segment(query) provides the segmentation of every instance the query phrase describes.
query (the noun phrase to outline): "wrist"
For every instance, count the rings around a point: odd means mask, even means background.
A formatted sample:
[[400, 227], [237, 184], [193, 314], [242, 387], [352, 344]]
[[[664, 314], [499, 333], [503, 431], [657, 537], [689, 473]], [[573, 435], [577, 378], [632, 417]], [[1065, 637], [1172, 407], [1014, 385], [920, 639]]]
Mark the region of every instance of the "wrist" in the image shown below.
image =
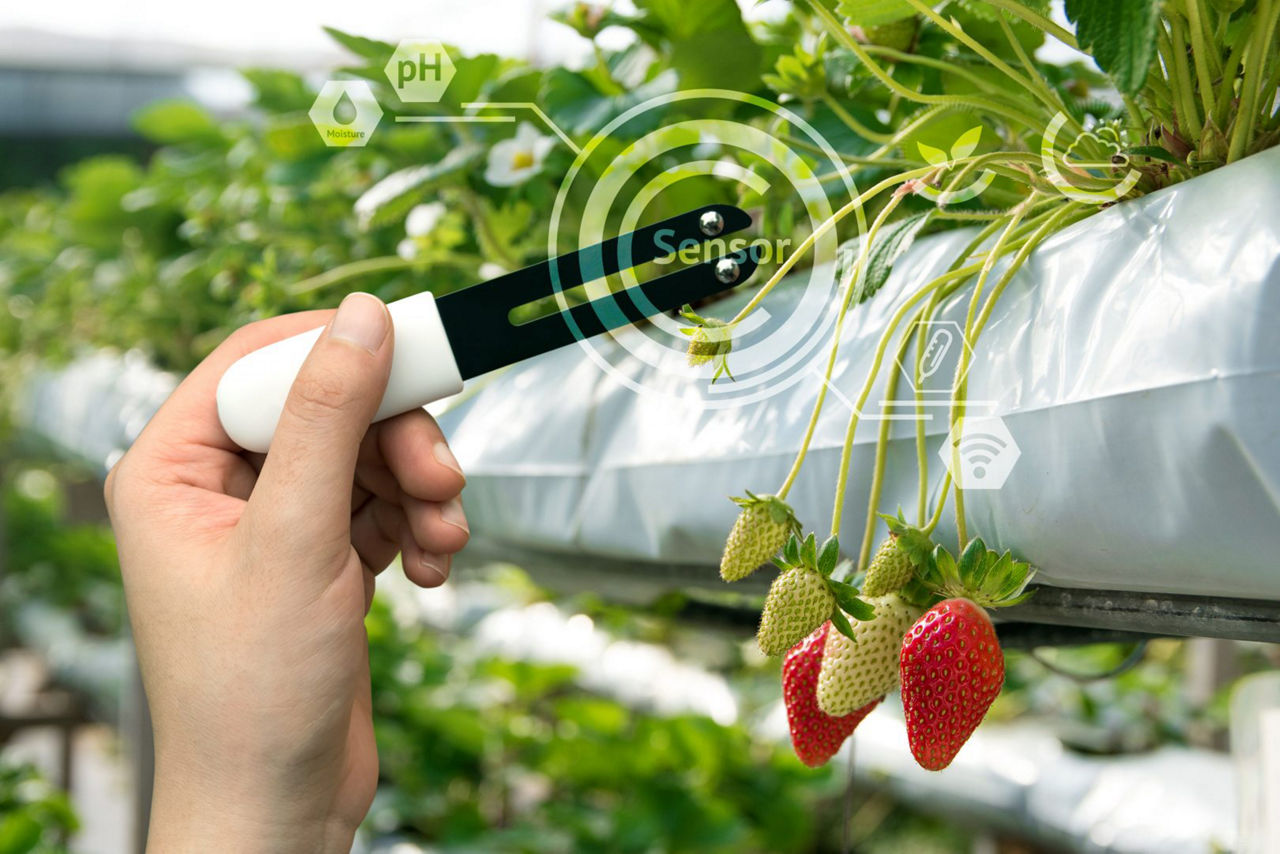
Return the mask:
[[326, 814], [318, 812], [300, 796], [284, 792], [268, 795], [250, 790], [251, 786], [238, 785], [206, 787], [184, 775], [164, 773], [157, 767], [147, 839], [147, 851], [151, 854], [218, 852], [234, 851], [246, 854], [290, 854], [294, 852], [347, 854], [350, 850], [356, 827]]

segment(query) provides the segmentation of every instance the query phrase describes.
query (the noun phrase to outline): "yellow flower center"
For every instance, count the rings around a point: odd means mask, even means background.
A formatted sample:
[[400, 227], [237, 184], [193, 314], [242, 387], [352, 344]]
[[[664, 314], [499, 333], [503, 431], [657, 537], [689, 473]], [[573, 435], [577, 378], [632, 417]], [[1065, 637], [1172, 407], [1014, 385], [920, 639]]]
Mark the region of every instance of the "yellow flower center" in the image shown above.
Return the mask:
[[532, 153], [523, 150], [515, 153], [512, 158], [511, 165], [513, 170], [525, 169], [533, 166], [535, 162]]

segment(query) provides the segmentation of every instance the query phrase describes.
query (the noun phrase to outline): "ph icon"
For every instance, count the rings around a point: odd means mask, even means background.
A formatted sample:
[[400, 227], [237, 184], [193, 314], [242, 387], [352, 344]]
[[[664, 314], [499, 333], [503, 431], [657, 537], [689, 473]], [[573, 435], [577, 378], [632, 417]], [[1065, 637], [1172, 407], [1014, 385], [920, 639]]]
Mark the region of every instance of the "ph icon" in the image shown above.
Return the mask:
[[441, 42], [416, 39], [400, 41], [383, 71], [402, 102], [410, 103], [439, 102], [454, 75], [455, 67]]

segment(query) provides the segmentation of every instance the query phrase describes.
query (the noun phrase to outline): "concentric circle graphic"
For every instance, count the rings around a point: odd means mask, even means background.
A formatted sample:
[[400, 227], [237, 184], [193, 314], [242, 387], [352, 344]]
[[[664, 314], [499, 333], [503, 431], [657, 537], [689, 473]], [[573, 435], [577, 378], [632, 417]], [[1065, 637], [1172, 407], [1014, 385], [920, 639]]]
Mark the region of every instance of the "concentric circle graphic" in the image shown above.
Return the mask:
[[[665, 94], [634, 106], [612, 120], [582, 148], [559, 188], [549, 222], [548, 251], [551, 258], [635, 229], [656, 218], [645, 213], [667, 193], [680, 194], [683, 182], [698, 181], [723, 185], [724, 198], [700, 198], [695, 204], [735, 201], [737, 188], [745, 188], [757, 199], [798, 198], [812, 234], [834, 213], [826, 186], [853, 199], [858, 195], [851, 174], [832, 146], [804, 118], [764, 98], [730, 90], [694, 89]], [[689, 401], [691, 388], [700, 388], [703, 407], [728, 408], [765, 399], [802, 379], [825, 354], [824, 344], [837, 314], [834, 270], [838, 244], [836, 229], [829, 228], [815, 240], [801, 275], [806, 281], [779, 289], [734, 328], [730, 363], [733, 379], [712, 383], [710, 370], [688, 366], [684, 357], [689, 339], [678, 331], [688, 324], [666, 315], [655, 316], [643, 331], [628, 326], [594, 338], [583, 336], [572, 316], [555, 263], [550, 268], [559, 311], [590, 358], [613, 379], [638, 393], [668, 395]], [[778, 262], [795, 251], [783, 235], [726, 235], [716, 255], [739, 248], [728, 242], [741, 239]], [[587, 296], [593, 300], [678, 268], [654, 262], [639, 277], [632, 267], [620, 272], [617, 288], [606, 281], [587, 285]], [[662, 119], [674, 103], [705, 102], [707, 115], [719, 118], [684, 118], [668, 123]], [[747, 302], [739, 295], [705, 309], [726, 320]], [[818, 171], [790, 144], [800, 138], [806, 151], [822, 153]], [[621, 142], [619, 130], [636, 127], [644, 129], [634, 141]], [[867, 229], [861, 208], [854, 213], [860, 236]], [[766, 280], [758, 275], [743, 290], [752, 293]], [[742, 117], [766, 119], [769, 132]]]

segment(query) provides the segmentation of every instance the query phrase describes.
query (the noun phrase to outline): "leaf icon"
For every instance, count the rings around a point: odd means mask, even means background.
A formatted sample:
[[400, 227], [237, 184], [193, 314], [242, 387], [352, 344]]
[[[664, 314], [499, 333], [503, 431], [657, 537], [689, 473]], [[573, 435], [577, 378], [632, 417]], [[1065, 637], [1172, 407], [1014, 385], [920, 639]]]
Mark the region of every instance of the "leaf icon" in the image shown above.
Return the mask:
[[951, 149], [951, 159], [958, 160], [967, 157], [975, 150], [980, 140], [982, 131], [982, 125], [977, 125], [964, 133], [956, 140]]
[[949, 163], [947, 153], [940, 149], [928, 145], [922, 142], [917, 142], [917, 146], [920, 153], [924, 160], [931, 165], [940, 166], [944, 166]]

